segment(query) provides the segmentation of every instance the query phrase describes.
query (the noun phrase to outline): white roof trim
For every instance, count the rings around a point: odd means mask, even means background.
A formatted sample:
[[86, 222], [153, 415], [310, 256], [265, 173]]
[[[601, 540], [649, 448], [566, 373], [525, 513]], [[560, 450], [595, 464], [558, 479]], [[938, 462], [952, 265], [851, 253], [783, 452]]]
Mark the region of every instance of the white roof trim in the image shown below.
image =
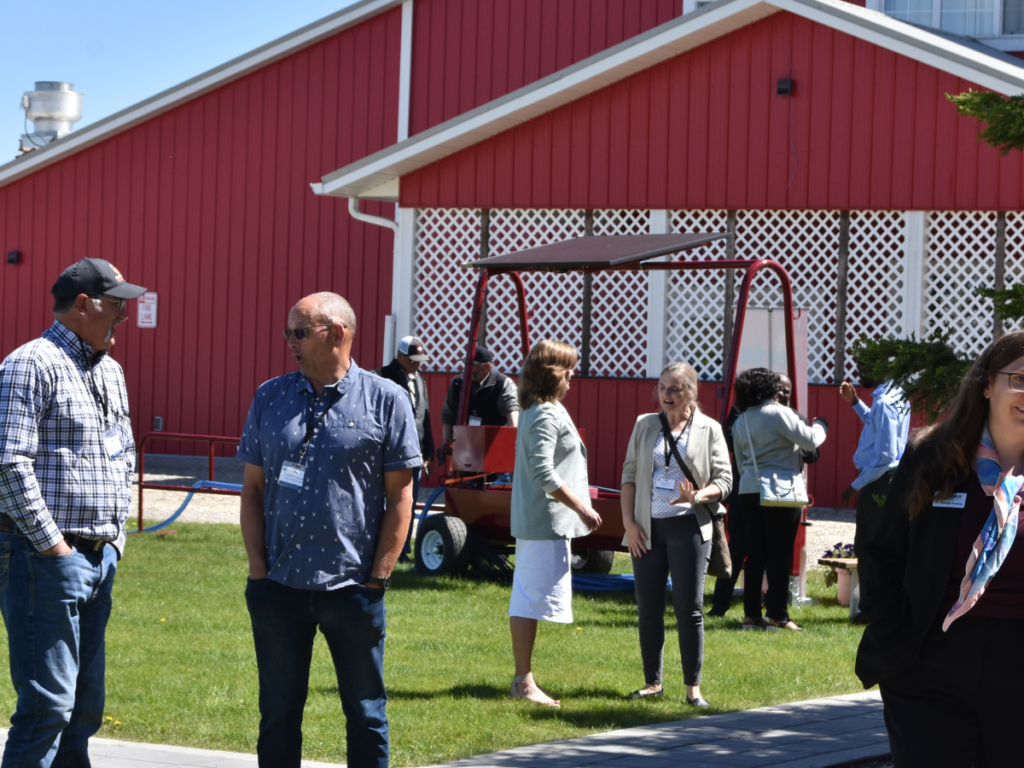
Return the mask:
[[324, 195], [370, 197], [372, 191], [413, 171], [498, 134], [592, 92], [782, 10], [801, 16], [1007, 95], [1024, 93], [1024, 69], [993, 49], [991, 56], [955, 39], [914, 26], [840, 0], [721, 0], [671, 21], [525, 87], [322, 177]]
[[108, 138], [146, 120], [328, 37], [359, 24], [380, 13], [400, 5], [403, 0], [363, 0], [346, 9], [306, 26], [104, 119], [90, 125], [46, 146], [0, 166], [0, 186], [3, 186]]

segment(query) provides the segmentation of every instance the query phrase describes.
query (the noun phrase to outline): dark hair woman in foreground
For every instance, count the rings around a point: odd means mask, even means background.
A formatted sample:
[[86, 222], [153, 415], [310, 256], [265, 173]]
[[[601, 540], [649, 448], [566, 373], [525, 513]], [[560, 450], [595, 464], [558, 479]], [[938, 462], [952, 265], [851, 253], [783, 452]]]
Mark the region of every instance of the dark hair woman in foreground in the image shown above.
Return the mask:
[[862, 587], [862, 605], [872, 622], [863, 635], [857, 658], [857, 673], [866, 687], [880, 684], [894, 763], [899, 768], [940, 765], [949, 768], [1020, 766], [1019, 699], [1024, 686], [1024, 663], [1020, 650], [1024, 627], [1024, 551], [1014, 546], [1024, 475], [1024, 331], [1007, 334], [989, 346], [974, 363], [939, 423], [915, 434], [890, 484], [880, 527], [866, 551], [871, 564]]

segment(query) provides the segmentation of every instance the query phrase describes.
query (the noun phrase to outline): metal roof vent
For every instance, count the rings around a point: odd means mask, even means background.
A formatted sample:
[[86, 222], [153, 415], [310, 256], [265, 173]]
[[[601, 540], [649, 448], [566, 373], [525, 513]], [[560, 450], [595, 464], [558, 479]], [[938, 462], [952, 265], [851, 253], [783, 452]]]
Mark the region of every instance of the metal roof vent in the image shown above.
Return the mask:
[[35, 90], [24, 93], [20, 105], [26, 112], [26, 130], [28, 121], [33, 121], [35, 132], [22, 135], [20, 148], [22, 152], [30, 152], [66, 135], [72, 131], [72, 125], [82, 118], [82, 95], [73, 91], [73, 84], [65, 82], [40, 81], [35, 83]]

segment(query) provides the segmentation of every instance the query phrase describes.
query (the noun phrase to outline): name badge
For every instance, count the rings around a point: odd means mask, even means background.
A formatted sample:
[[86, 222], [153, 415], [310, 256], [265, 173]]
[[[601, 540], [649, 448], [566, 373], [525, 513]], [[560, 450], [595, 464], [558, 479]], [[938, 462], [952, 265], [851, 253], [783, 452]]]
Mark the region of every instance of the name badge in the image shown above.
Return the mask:
[[943, 500], [935, 500], [932, 507], [951, 508], [961, 509], [965, 508], [967, 496], [968, 495], [964, 492], [953, 493], [950, 498]]
[[109, 458], [114, 458], [123, 454], [124, 450], [119, 435], [113, 430], [109, 430], [104, 433], [103, 439], [105, 450]]
[[287, 487], [301, 490], [303, 487], [305, 468], [301, 465], [287, 461], [283, 463], [278, 479], [278, 483]]
[[673, 491], [677, 489], [677, 484], [672, 478], [663, 476], [664, 477], [656, 478], [655, 487], [660, 490]]
[[468, 416], [468, 424], [471, 426], [482, 426], [482, 418], [477, 416]]

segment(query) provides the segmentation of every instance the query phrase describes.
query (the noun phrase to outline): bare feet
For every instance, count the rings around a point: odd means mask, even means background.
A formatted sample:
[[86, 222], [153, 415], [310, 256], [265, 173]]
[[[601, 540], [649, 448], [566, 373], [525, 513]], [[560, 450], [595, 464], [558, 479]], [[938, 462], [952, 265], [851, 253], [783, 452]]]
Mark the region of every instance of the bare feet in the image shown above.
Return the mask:
[[533, 678], [532, 673], [528, 673], [524, 675], [518, 675], [514, 677], [509, 696], [513, 699], [524, 699], [543, 706], [554, 707], [560, 707], [560, 701], [552, 698], [539, 687]]

